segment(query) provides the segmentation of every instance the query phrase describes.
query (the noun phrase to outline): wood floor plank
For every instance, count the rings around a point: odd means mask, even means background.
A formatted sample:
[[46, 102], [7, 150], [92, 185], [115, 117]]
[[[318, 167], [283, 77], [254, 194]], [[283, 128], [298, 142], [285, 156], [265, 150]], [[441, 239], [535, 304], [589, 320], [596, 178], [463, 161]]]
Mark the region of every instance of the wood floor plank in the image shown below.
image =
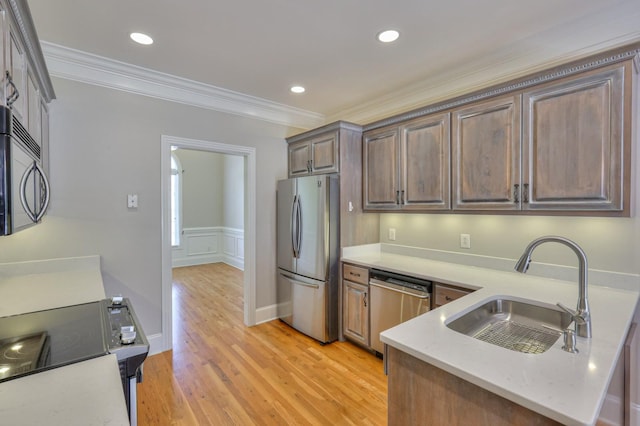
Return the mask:
[[224, 264], [210, 264], [173, 269], [174, 347], [171, 351], [149, 357], [144, 365], [144, 381], [138, 387], [138, 416], [140, 425], [372, 425], [385, 425], [387, 416], [387, 382], [382, 370], [382, 361], [349, 342], [335, 342], [324, 346], [277, 320], [251, 327], [243, 325], [243, 272]]

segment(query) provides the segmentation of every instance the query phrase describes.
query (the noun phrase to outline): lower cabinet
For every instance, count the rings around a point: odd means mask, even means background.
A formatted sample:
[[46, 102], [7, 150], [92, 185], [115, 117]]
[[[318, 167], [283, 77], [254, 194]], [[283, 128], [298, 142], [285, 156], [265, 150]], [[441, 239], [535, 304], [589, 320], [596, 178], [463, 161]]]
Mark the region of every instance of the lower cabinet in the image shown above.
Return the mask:
[[443, 425], [508, 426], [514, 425], [531, 426], [560, 425], [560, 423], [497, 395], [412, 356], [395, 348], [388, 346], [386, 361], [388, 374], [388, 425]]
[[344, 280], [343, 281], [343, 332], [346, 337], [368, 347], [370, 343], [369, 322], [369, 309], [368, 304], [369, 290], [368, 286]]
[[434, 283], [433, 290], [434, 294], [433, 299], [433, 304], [432, 308], [436, 308], [444, 305], [450, 302], [466, 295], [474, 291], [473, 290], [456, 287], [443, 284], [439, 283]]
[[343, 334], [345, 338], [362, 345], [366, 347], [370, 346], [369, 292], [368, 277], [368, 269], [347, 264], [343, 264], [343, 273], [342, 287], [343, 295], [342, 311], [343, 319]]

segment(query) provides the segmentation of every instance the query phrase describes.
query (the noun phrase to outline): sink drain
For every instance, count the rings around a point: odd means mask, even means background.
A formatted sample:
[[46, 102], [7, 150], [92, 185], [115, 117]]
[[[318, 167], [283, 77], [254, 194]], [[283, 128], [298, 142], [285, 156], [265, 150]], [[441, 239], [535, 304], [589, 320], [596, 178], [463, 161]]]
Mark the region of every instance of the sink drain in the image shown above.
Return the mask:
[[542, 353], [549, 349], [558, 339], [561, 334], [548, 330], [543, 330], [521, 324], [511, 321], [504, 320], [495, 322], [482, 329], [472, 337], [511, 350], [524, 353], [537, 354]]

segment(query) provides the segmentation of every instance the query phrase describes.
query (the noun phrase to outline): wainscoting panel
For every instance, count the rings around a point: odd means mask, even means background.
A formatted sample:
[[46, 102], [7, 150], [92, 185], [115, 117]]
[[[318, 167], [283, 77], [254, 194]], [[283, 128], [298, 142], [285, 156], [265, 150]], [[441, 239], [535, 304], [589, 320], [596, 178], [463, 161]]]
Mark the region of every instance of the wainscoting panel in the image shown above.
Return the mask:
[[197, 228], [185, 228], [183, 231], [181, 245], [177, 247], [172, 247], [172, 267], [189, 266], [210, 263], [224, 262], [239, 269], [244, 270], [244, 231], [240, 229], [221, 227], [199, 227]]

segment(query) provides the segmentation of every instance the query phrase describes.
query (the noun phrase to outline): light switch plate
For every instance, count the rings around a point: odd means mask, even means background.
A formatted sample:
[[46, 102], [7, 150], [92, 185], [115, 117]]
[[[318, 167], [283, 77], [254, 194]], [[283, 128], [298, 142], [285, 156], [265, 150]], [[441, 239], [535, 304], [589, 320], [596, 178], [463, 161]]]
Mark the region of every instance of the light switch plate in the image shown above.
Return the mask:
[[396, 229], [394, 228], [389, 228], [388, 233], [388, 239], [391, 241], [395, 241], [396, 239]]
[[138, 206], [138, 195], [136, 194], [128, 194], [127, 197], [127, 207], [130, 208], [137, 208]]

